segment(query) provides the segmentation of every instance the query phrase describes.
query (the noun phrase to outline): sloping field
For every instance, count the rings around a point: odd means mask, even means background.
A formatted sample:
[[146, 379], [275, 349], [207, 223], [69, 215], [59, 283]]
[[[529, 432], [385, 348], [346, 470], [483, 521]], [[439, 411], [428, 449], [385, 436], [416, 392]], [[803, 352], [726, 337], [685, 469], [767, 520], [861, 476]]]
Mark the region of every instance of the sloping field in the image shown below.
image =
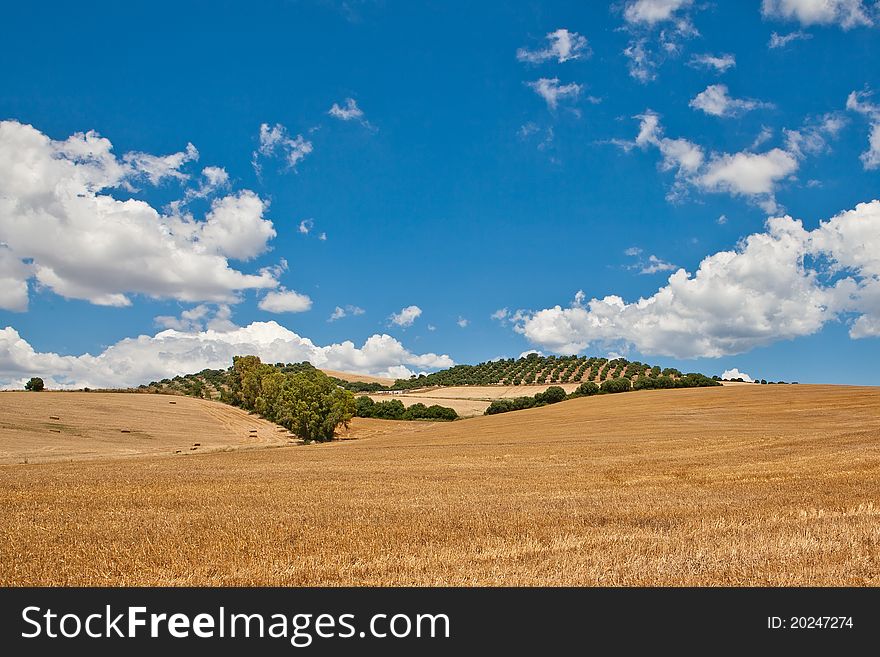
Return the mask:
[[342, 380], [351, 382], [376, 383], [387, 386], [391, 386], [395, 383], [395, 379], [392, 378], [380, 377], [339, 371], [326, 369], [321, 369], [321, 371], [328, 375]]
[[221, 403], [187, 397], [149, 394], [51, 392], [35, 393], [5, 392], [0, 395], [0, 464], [115, 457], [148, 454], [158, 454], [286, 444], [291, 437], [277, 426], [239, 409]]
[[499, 385], [491, 386], [453, 386], [411, 391], [404, 394], [368, 394], [375, 401], [384, 401], [390, 399], [398, 399], [407, 407], [417, 403], [422, 403], [429, 406], [435, 404], [452, 408], [462, 417], [471, 417], [483, 414], [493, 400], [525, 396], [532, 396], [554, 385], [562, 388], [569, 394], [579, 387], [579, 382], [570, 384], [551, 384], [508, 386]]
[[377, 423], [370, 437], [331, 444], [198, 455], [0, 466], [0, 585], [53, 584], [392, 585], [880, 585], [880, 388], [801, 386], [745, 386], [637, 392], [578, 399], [542, 408], [449, 423]]

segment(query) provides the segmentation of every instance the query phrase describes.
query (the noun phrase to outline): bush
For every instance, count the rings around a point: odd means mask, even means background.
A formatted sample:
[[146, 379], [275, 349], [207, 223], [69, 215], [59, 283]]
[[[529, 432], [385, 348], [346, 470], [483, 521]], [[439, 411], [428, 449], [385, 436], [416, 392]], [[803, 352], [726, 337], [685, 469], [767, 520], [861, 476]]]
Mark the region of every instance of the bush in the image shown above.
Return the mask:
[[582, 383], [576, 390], [575, 394], [579, 396], [591, 396], [599, 393], [600, 389], [599, 385], [591, 381]]
[[649, 377], [641, 377], [632, 383], [632, 390], [641, 390], [656, 389], [656, 380]]
[[385, 419], [398, 420], [402, 419], [406, 409], [403, 403], [397, 399], [384, 401], [375, 403], [373, 407], [373, 413], [372, 417], [380, 419]]
[[536, 404], [550, 404], [557, 403], [564, 400], [566, 396], [564, 389], [558, 386], [552, 386], [542, 393], [537, 393], [534, 397]]
[[38, 392], [44, 390], [44, 382], [42, 378], [38, 377], [32, 377], [25, 385], [25, 390]]
[[375, 403], [369, 396], [360, 396], [356, 398], [356, 405], [355, 416], [365, 418], [373, 417], [373, 414]]
[[614, 393], [627, 392], [631, 390], [631, 384], [629, 380], [624, 378], [615, 378], [604, 381], [600, 387], [600, 391], [603, 393]]

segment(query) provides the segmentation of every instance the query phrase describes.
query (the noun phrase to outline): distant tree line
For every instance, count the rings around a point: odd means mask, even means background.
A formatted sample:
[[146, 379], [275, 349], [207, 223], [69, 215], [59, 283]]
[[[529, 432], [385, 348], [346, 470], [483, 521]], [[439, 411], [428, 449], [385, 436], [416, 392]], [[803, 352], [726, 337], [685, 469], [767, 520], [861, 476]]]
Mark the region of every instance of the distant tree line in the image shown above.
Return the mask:
[[491, 415], [542, 406], [580, 397], [602, 394], [613, 394], [638, 390], [674, 388], [708, 387], [722, 385], [717, 381], [698, 373], [690, 373], [682, 375], [679, 372], [680, 378], [673, 378], [669, 375], [641, 378], [633, 382], [624, 376], [608, 379], [599, 384], [592, 381], [584, 382], [570, 394], [566, 394], [563, 388], [553, 385], [545, 391], [531, 397], [525, 396], [493, 401], [483, 414]]
[[394, 399], [377, 402], [366, 396], [361, 396], [356, 399], [356, 417], [396, 420], [432, 420], [449, 421], [458, 419], [458, 414], [454, 409], [437, 405], [426, 406], [422, 403], [413, 404], [407, 408], [400, 400]]

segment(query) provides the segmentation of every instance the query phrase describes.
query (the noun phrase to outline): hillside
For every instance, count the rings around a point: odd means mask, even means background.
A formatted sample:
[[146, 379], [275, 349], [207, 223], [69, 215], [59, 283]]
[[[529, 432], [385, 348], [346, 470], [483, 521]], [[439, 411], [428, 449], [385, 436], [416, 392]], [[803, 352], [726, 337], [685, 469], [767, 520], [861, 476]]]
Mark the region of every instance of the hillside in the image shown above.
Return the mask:
[[73, 460], [153, 454], [190, 454], [235, 448], [287, 445], [294, 437], [274, 424], [234, 407], [207, 400], [124, 393], [45, 392], [38, 393], [5, 392], [0, 395], [0, 464], [21, 463], [38, 463], [57, 460]]
[[[178, 455], [0, 467], [0, 585], [729, 585], [880, 585], [880, 553], [877, 549], [880, 488], [880, 388], [801, 386], [738, 386], [653, 391], [585, 398], [545, 407], [449, 423], [374, 423], [372, 435], [358, 440], [289, 448], [218, 452], [185, 458]], [[167, 396], [121, 395], [140, 405]], [[27, 396], [22, 409], [43, 399], [36, 394]]]
[[[524, 358], [490, 361], [474, 365], [461, 365], [429, 374], [394, 380], [378, 377], [325, 370], [341, 386], [354, 392], [376, 393], [385, 390], [409, 391], [426, 388], [472, 386], [542, 386], [560, 384], [577, 384], [588, 381], [599, 383], [621, 377], [628, 379], [637, 387], [636, 382], [653, 387], [691, 387], [695, 385], [712, 385], [711, 379], [701, 374], [686, 375], [674, 368], [663, 368], [621, 358], [610, 360], [603, 358], [541, 356], [530, 354]], [[156, 381], [140, 386], [140, 391], [179, 394], [212, 399], [222, 399], [224, 390], [229, 391], [229, 370], [204, 370], [200, 372]], [[293, 372], [314, 367], [309, 362], [296, 363], [276, 363], [275, 367], [284, 372]]]

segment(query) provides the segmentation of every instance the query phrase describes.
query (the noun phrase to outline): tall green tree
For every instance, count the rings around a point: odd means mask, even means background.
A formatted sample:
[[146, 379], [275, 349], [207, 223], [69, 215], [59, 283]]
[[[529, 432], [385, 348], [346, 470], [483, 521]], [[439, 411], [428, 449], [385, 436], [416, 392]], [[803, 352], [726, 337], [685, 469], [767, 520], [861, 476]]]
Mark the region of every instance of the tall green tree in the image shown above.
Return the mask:
[[354, 395], [350, 391], [340, 388], [327, 376], [318, 370], [313, 370], [288, 375], [284, 383], [278, 408], [277, 421], [306, 441], [328, 441], [333, 439], [336, 428], [341, 425], [347, 427], [356, 410]]
[[32, 377], [25, 385], [25, 390], [30, 391], [34, 391], [38, 392], [44, 390], [44, 382], [42, 378], [38, 377]]

